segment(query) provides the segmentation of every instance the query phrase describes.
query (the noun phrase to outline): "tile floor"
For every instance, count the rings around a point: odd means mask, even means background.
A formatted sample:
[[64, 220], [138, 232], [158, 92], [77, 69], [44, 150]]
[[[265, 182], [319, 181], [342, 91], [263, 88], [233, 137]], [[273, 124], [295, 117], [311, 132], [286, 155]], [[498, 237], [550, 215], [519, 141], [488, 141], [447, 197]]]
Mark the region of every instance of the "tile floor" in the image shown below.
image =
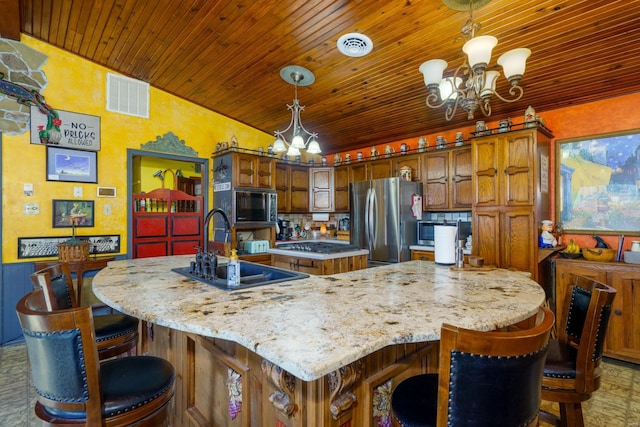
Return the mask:
[[[600, 390], [596, 392], [591, 400], [583, 404], [583, 408], [586, 427], [640, 427], [640, 365], [628, 364], [607, 358], [603, 364], [604, 372]], [[29, 366], [24, 343], [0, 347], [0, 427], [30, 427], [39, 425], [33, 412], [36, 395], [31, 382]], [[557, 408], [548, 403], [543, 402], [543, 407], [557, 412]]]

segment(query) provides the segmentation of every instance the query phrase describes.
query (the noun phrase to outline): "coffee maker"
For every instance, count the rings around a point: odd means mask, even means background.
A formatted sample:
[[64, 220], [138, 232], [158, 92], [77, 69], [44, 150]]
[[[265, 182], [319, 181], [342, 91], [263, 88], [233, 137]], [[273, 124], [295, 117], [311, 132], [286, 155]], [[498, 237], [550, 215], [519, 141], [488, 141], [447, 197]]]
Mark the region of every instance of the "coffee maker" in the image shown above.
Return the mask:
[[290, 240], [292, 235], [292, 229], [290, 226], [290, 221], [286, 220], [278, 219], [277, 224], [278, 222], [278, 227], [279, 231], [276, 236], [276, 240]]

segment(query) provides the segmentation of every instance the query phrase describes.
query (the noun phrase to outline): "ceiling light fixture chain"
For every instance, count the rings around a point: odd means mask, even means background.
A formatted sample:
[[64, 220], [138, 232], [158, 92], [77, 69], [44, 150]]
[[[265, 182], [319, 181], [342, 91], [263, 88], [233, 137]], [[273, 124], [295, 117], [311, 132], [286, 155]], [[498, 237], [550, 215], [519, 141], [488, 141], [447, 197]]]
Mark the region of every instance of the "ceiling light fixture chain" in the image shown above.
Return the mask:
[[446, 61], [439, 59], [430, 60], [425, 62], [420, 66], [420, 70], [423, 74], [425, 84], [429, 90], [429, 94], [426, 99], [427, 106], [431, 108], [439, 108], [446, 105], [445, 119], [449, 122], [457, 112], [458, 107], [467, 112], [467, 118], [471, 120], [478, 109], [488, 118], [491, 114], [491, 99], [493, 95], [502, 101], [509, 103], [517, 101], [522, 98], [524, 91], [519, 83], [524, 73], [527, 59], [532, 52], [526, 48], [517, 48], [504, 53], [497, 61], [511, 85], [508, 92], [512, 98], [508, 99], [500, 95], [496, 90], [496, 83], [499, 76], [499, 71], [487, 71], [492, 49], [499, 43], [494, 36], [474, 36], [481, 26], [473, 21], [473, 0], [469, 4], [469, 11], [470, 17], [463, 27], [462, 32], [466, 41], [463, 47], [463, 51], [466, 55], [464, 63], [456, 69], [452, 77], [443, 77], [444, 70], [449, 65]]
[[[321, 153], [320, 147], [317, 138], [317, 133], [309, 131], [303, 126], [299, 112], [304, 111], [305, 107], [300, 105], [297, 92], [298, 86], [306, 86], [311, 84], [315, 81], [315, 77], [312, 72], [303, 67], [297, 66], [287, 66], [282, 69], [280, 74], [283, 79], [289, 83], [294, 85], [294, 95], [293, 104], [287, 104], [287, 108], [292, 112], [292, 117], [288, 127], [283, 130], [278, 130], [273, 133], [276, 137], [273, 147], [273, 152], [282, 152], [287, 151], [287, 156], [292, 157], [300, 155], [300, 149], [306, 149], [309, 154], [317, 154]], [[291, 142], [288, 142], [284, 134], [292, 130]], [[301, 131], [308, 135], [307, 141], [304, 140]]]

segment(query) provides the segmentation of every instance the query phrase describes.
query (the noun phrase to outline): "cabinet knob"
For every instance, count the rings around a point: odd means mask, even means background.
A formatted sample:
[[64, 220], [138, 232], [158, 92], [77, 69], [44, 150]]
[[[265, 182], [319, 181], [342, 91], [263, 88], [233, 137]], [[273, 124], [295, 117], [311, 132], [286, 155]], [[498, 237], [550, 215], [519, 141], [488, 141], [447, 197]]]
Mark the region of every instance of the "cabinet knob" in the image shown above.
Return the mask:
[[622, 310], [618, 309], [614, 310], [614, 312], [617, 316], [621, 316], [622, 314]]

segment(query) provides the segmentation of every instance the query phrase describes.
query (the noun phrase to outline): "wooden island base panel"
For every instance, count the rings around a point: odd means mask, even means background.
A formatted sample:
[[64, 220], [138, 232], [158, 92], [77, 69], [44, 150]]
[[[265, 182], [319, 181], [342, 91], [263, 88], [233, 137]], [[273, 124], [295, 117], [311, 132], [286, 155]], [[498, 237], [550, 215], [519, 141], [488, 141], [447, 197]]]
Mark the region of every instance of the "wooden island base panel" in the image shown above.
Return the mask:
[[491, 330], [520, 322], [535, 314], [545, 298], [543, 289], [524, 273], [497, 269], [490, 272], [456, 272], [431, 262], [415, 261], [325, 276], [317, 276], [266, 286], [233, 291], [224, 291], [173, 273], [171, 268], [188, 266], [191, 256], [176, 256], [115, 261], [93, 278], [93, 290], [97, 297], [112, 307], [144, 320], [141, 351], [169, 359], [176, 370], [176, 390], [172, 422], [174, 426], [204, 426], [351, 427], [384, 425], [390, 422], [389, 401], [393, 388], [406, 377], [436, 370], [439, 333], [442, 322], [479, 330]]

